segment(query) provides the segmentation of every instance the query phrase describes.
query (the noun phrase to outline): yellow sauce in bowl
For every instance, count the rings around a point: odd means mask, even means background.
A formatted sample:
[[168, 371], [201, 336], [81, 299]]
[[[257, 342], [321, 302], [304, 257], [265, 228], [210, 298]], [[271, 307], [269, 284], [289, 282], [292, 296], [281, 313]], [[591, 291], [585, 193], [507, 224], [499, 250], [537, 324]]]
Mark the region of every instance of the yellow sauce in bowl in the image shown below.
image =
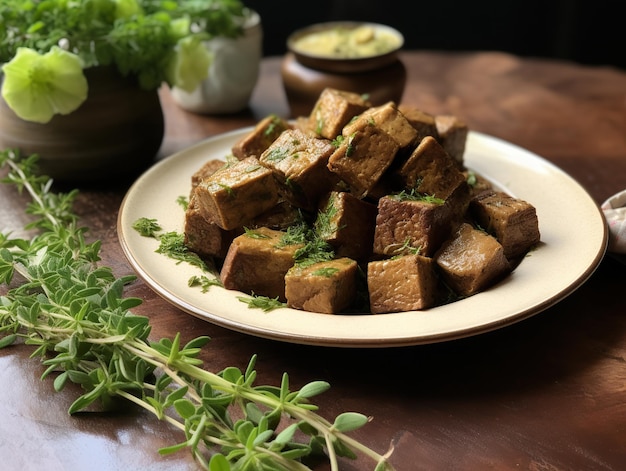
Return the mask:
[[363, 25], [354, 27], [341, 25], [315, 30], [294, 38], [291, 44], [291, 49], [300, 53], [314, 56], [340, 59], [373, 57], [389, 53], [400, 48], [403, 43], [403, 38], [399, 33], [390, 28], [378, 27], [374, 25]]

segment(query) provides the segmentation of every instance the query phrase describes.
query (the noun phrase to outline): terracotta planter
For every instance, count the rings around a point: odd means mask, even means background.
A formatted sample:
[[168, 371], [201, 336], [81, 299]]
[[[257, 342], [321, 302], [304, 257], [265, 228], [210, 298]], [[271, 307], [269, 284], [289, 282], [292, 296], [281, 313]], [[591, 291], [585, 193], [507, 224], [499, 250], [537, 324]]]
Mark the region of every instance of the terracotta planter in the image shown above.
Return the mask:
[[39, 154], [39, 172], [58, 180], [85, 182], [124, 177], [138, 173], [153, 161], [161, 145], [164, 134], [164, 119], [158, 92], [141, 90], [132, 79], [123, 78], [114, 70], [107, 68], [86, 69], [89, 86], [88, 99], [78, 109], [67, 115], [55, 115], [50, 122], [43, 124], [21, 120], [0, 98], [0, 148], [18, 148], [24, 155]]

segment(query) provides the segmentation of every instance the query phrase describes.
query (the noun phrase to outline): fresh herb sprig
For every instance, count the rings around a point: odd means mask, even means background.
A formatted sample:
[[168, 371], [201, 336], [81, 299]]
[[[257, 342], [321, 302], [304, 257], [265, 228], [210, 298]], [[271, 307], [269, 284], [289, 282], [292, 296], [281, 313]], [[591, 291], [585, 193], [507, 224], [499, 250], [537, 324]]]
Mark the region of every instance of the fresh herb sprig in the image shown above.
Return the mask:
[[358, 413], [342, 413], [332, 423], [317, 413], [318, 408], [310, 400], [330, 387], [325, 381], [314, 381], [295, 391], [290, 390], [289, 377], [285, 372], [279, 386], [256, 386], [255, 354], [244, 371], [231, 366], [217, 373], [204, 369], [199, 354], [210, 339], [201, 336], [182, 345], [180, 335], [151, 342], [149, 318], [131, 313], [142, 300], [123, 296], [124, 286], [135, 277], [116, 277], [110, 268], [100, 265], [100, 241], [86, 242], [86, 228], [80, 226], [72, 207], [78, 191], [63, 194], [51, 192], [52, 180], [34, 174], [36, 157], [21, 159], [16, 151], [8, 150], [0, 153], [0, 170], [9, 169], [3, 180], [33, 198], [26, 210], [34, 219], [27, 227], [38, 231], [31, 239], [12, 238], [10, 234], [0, 234], [0, 282], [3, 294], [0, 298], [0, 348], [22, 342], [35, 348], [32, 356], [39, 356], [46, 367], [42, 377], [54, 376], [54, 388], [60, 391], [69, 381], [81, 385], [85, 391], [68, 409], [71, 414], [97, 404], [104, 408], [114, 406], [113, 398], [123, 398], [153, 413], [156, 417], [181, 430], [185, 438], [179, 443], [159, 450], [162, 455], [188, 449], [200, 465], [209, 470], [308, 470], [304, 459], [320, 451], [326, 451], [332, 470], [338, 470], [338, 456], [356, 457], [359, 452], [376, 462], [376, 471], [392, 470], [387, 454], [381, 455], [346, 434], [366, 424], [370, 418]]

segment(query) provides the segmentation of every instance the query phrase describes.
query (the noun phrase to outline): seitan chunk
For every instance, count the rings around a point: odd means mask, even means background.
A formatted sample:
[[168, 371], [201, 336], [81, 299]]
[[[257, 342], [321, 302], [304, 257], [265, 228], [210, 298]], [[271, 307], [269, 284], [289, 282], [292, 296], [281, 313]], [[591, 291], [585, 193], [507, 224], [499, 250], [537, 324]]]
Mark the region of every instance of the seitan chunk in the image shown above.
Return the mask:
[[247, 231], [234, 239], [225, 258], [220, 274], [221, 279], [225, 288], [242, 291], [246, 293], [270, 297], [285, 301], [285, 276], [287, 272], [294, 264], [294, 256], [297, 250], [303, 246], [300, 244], [284, 245], [282, 241], [285, 233], [267, 228], [260, 228]]
[[438, 140], [447, 153], [456, 161], [461, 169], [464, 165], [464, 155], [469, 128], [466, 123], [459, 118], [453, 115], [436, 115], [435, 120], [438, 133]]
[[366, 110], [345, 126], [342, 131], [343, 136], [348, 136], [358, 129], [362, 128], [364, 124], [373, 124], [391, 136], [398, 144], [400, 151], [410, 148], [417, 144], [418, 132], [398, 109], [397, 105], [393, 102], [388, 102], [382, 105], [371, 107]]
[[417, 137], [416, 142], [420, 142], [425, 136], [432, 136], [439, 139], [435, 118], [435, 116], [419, 109], [419, 108], [414, 107], [401, 104], [398, 107], [399, 111], [403, 114], [410, 124], [414, 127], [417, 132]]
[[369, 294], [371, 312], [375, 314], [427, 309], [435, 304], [437, 299], [438, 283], [433, 259], [416, 254], [369, 262], [367, 272], [367, 282]]
[[439, 247], [449, 236], [458, 223], [458, 208], [441, 201], [409, 197], [402, 195], [387, 195], [379, 199], [373, 247], [373, 252], [380, 255], [389, 256], [402, 254], [412, 250], [419, 249], [419, 253], [425, 256], [432, 256]]
[[359, 126], [348, 135], [344, 135], [338, 147], [330, 157], [328, 165], [329, 169], [334, 172], [349, 186], [352, 193], [359, 198], [363, 198], [372, 190], [393, 161], [399, 149], [398, 143], [385, 132], [368, 122], [361, 122]]
[[223, 160], [219, 159], [211, 159], [206, 162], [192, 175], [191, 180], [191, 191], [192, 193], [197, 185], [203, 180], [217, 171], [228, 165], [228, 163]]
[[494, 189], [493, 184], [488, 180], [482, 176], [470, 170], [464, 170], [463, 172], [470, 188], [470, 197], [476, 196], [485, 191]]
[[377, 210], [375, 205], [360, 199], [347, 192], [340, 192], [332, 191], [322, 203], [315, 225], [317, 231], [321, 238], [332, 246], [337, 257], [347, 257], [360, 261], [364, 261], [370, 257], [372, 250]]
[[313, 210], [317, 208], [320, 198], [334, 187], [338, 181], [337, 176], [331, 173], [328, 167], [328, 161], [335, 148], [329, 140], [325, 139], [314, 138], [297, 129], [285, 131], [263, 153], [259, 159], [262, 164], [273, 172], [279, 183], [282, 195], [293, 204], [304, 209]]
[[461, 296], [470, 296], [489, 287], [509, 273], [511, 267], [505, 255], [502, 245], [492, 236], [481, 230], [475, 228], [467, 223], [463, 223], [448, 241], [444, 243], [434, 258], [440, 271], [441, 277], [451, 289]]
[[199, 209], [206, 219], [210, 219], [223, 229], [230, 230], [240, 227], [255, 217], [275, 206], [279, 201], [279, 193], [272, 171], [262, 166], [256, 157], [249, 157], [214, 173], [202, 181], [196, 188], [195, 192]]
[[253, 156], [259, 158], [263, 151], [267, 149], [272, 142], [279, 137], [281, 133], [291, 127], [289, 123], [281, 117], [272, 114], [264, 118], [256, 124], [252, 131], [235, 143], [231, 150], [233, 155], [240, 160]]
[[235, 236], [232, 231], [225, 231], [212, 221], [205, 218], [197, 205], [196, 195], [192, 195], [185, 213], [184, 228], [184, 244], [190, 250], [196, 253], [203, 258], [215, 257], [222, 259], [226, 255], [229, 246]]
[[[459, 169], [456, 163], [433, 136], [425, 136], [399, 170], [405, 188], [423, 194], [446, 200], [459, 190], [460, 186], [467, 187], [466, 177]], [[469, 188], [465, 188], [465, 192], [469, 195]]]
[[331, 140], [340, 135], [343, 128], [354, 117], [360, 114], [372, 105], [365, 98], [356, 93], [338, 90], [331, 88], [325, 88], [321, 93], [312, 110], [309, 116], [312, 129], [320, 136]]
[[296, 309], [329, 314], [339, 313], [347, 309], [355, 300], [357, 292], [357, 280], [358, 266], [356, 261], [345, 257], [324, 261], [304, 266], [296, 265], [289, 269], [285, 277], [285, 291], [288, 306]]
[[276, 230], [286, 230], [291, 226], [298, 224], [302, 221], [302, 213], [297, 207], [286, 201], [281, 201], [275, 206], [271, 208], [267, 211], [252, 219], [246, 226], [251, 229], [266, 227]]
[[523, 255], [540, 240], [540, 234], [536, 210], [531, 204], [500, 191], [491, 190], [482, 193], [473, 198], [470, 204], [470, 212], [480, 226], [495, 237], [504, 248], [505, 256], [510, 260]]

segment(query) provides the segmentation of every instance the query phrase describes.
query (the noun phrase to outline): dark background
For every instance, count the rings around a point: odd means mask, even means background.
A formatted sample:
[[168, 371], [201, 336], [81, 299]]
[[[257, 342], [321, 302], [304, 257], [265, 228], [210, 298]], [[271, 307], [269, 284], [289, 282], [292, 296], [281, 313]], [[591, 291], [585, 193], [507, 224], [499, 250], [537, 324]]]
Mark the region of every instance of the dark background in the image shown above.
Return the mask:
[[322, 0], [308, 1], [286, 0], [244, 0], [245, 5], [257, 11], [262, 17], [265, 55], [279, 55], [284, 53], [287, 35], [300, 27], [324, 21], [353, 20], [383, 23], [399, 29], [405, 37], [405, 49], [454, 50], [468, 51], [477, 50], [504, 51], [528, 57], [556, 58], [591, 65], [611, 65], [626, 69], [626, 34], [624, 30], [625, 19], [620, 10], [620, 1], [598, 0], [524, 0], [425, 1], [409, 0]]

